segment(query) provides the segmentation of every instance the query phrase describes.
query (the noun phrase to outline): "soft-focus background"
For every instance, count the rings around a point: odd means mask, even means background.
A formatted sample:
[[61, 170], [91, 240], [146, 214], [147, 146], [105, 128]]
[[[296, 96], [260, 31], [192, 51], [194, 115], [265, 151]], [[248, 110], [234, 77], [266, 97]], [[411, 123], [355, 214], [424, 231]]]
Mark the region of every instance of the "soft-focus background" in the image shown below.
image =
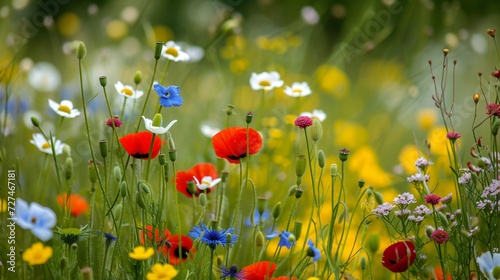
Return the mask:
[[[113, 88], [115, 81], [132, 84], [135, 71], [142, 71], [143, 81], [138, 87], [146, 92], [154, 63], [153, 52], [155, 42], [174, 40], [182, 45], [193, 58], [189, 63], [171, 63], [164, 85], [174, 84], [180, 87], [185, 105], [163, 111], [166, 121], [179, 120], [171, 130], [177, 145], [179, 170], [186, 170], [198, 162], [215, 160], [208, 131], [204, 133], [202, 128], [220, 129], [225, 125], [227, 103], [236, 106], [229, 125], [244, 125], [245, 114], [250, 111], [257, 113], [261, 105], [260, 92], [253, 92], [248, 82], [252, 72], [278, 71], [286, 85], [307, 80], [314, 94], [298, 99], [286, 96], [280, 88], [267, 96], [256, 126], [263, 133], [265, 150], [259, 158], [261, 164], [250, 172], [261, 194], [279, 200], [294, 182], [293, 164], [296, 155], [305, 153], [302, 137], [292, 123], [300, 113], [321, 110], [327, 115], [323, 124], [324, 135], [318, 144], [327, 156], [327, 164], [338, 163], [338, 149], [350, 149], [348, 185], [355, 197], [358, 178], [382, 192], [388, 202], [400, 191], [412, 190], [405, 178], [415, 172], [413, 162], [421, 154], [436, 162], [432, 177], [444, 179], [438, 184], [443, 196], [453, 189], [446, 179], [448, 168], [443, 129], [431, 96], [434, 92], [428, 61], [432, 59], [432, 67], [439, 85], [442, 75], [443, 48], [448, 48], [450, 67], [457, 60], [455, 75], [448, 71], [446, 94], [451, 101], [454, 92], [455, 129], [463, 133], [462, 146], [469, 146], [472, 138], [469, 134], [473, 112], [472, 94], [479, 91], [478, 72], [490, 73], [495, 70], [495, 49], [486, 32], [486, 28], [498, 28], [500, 5], [499, 1], [433, 1], [429, 0], [323, 1], [225, 0], [147, 1], [4, 0], [0, 2], [0, 51], [1, 149], [1, 182], [6, 182], [6, 169], [19, 165], [20, 195], [30, 202], [30, 187], [39, 181], [40, 151], [29, 142], [34, 131], [30, 118], [36, 116], [46, 131], [60, 130], [58, 138], [71, 146], [75, 167], [82, 175], [75, 184], [77, 192], [87, 194], [85, 177], [89, 155], [82, 116], [59, 125], [59, 118], [48, 106], [47, 100], [72, 100], [76, 108], [82, 109], [78, 79], [78, 62], [74, 54], [75, 41], [84, 41], [89, 51], [83, 63], [86, 96], [100, 95], [89, 103], [93, 138], [97, 141], [109, 133], [104, 124], [106, 112], [98, 77], [108, 77], [108, 90], [114, 110], [120, 110], [122, 101]], [[6, 197], [5, 184], [1, 183], [0, 197]], [[430, 155], [426, 148], [426, 139], [430, 144]], [[460, 154], [466, 162], [468, 154]]]

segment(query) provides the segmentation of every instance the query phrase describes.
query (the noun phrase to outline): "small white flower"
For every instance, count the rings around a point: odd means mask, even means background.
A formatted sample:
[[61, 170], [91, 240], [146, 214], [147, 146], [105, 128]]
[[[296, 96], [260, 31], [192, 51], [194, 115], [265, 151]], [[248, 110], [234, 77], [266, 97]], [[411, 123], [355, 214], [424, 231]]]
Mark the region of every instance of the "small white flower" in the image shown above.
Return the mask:
[[493, 275], [493, 271], [495, 267], [500, 267], [500, 254], [496, 253], [486, 252], [476, 259], [477, 263], [478, 264], [480, 269], [483, 274], [487, 279], [492, 280], [499, 279]]
[[221, 130], [221, 129], [209, 123], [204, 123], [200, 125], [200, 129], [203, 135], [207, 137], [211, 138]]
[[179, 46], [173, 41], [168, 41], [162, 48], [162, 56], [166, 58], [175, 62], [182, 61], [187, 61], [190, 59], [189, 55], [185, 52], [181, 50], [180, 46]]
[[427, 161], [425, 158], [421, 157], [417, 159], [415, 163], [415, 166], [419, 168], [424, 168], [433, 164], [433, 162], [431, 161]]
[[169, 123], [166, 127], [158, 126], [154, 126], [153, 124], [153, 120], [147, 118], [143, 116], [141, 117], [144, 119], [144, 123], [147, 130], [153, 133], [158, 134], [163, 134], [167, 132], [177, 121], [178, 120], [174, 120]]
[[299, 115], [302, 116], [307, 116], [311, 118], [315, 118], [319, 120], [321, 122], [323, 122], [326, 118], [327, 117], [325, 112], [321, 110], [313, 110], [313, 112], [304, 112]]
[[79, 110], [73, 108], [73, 104], [72, 102], [68, 100], [64, 100], [59, 103], [56, 102], [50, 99], [48, 100], [49, 104], [49, 107], [53, 110], [58, 114], [66, 118], [74, 118], [80, 114]]
[[115, 88], [119, 94], [127, 98], [129, 98], [136, 99], [141, 97], [144, 93], [143, 91], [138, 90], [134, 90], [133, 87], [129, 86], [130, 85], [125, 85], [119, 81], [115, 83]]
[[373, 209], [371, 212], [376, 215], [381, 216], [387, 216], [389, 215], [391, 211], [395, 206], [389, 203], [385, 202], [381, 205], [377, 206], [377, 208]]
[[61, 77], [59, 72], [56, 67], [52, 64], [47, 62], [39, 62], [34, 65], [30, 70], [28, 74], [28, 81], [31, 86], [35, 89], [42, 92], [51, 92], [57, 89], [60, 85], [61, 81]]
[[192, 177], [194, 178], [197, 188], [203, 191], [203, 190], [214, 187], [216, 185], [222, 180], [219, 178], [214, 179], [210, 176], [204, 176], [202, 179], [201, 184], [195, 176]]
[[[52, 150], [51, 143], [40, 133], [35, 133], [37, 134], [33, 134], [33, 139], [29, 141], [31, 143], [38, 147], [39, 150], [46, 153], [51, 154], [52, 154]], [[54, 149], [57, 156], [58, 155], [62, 154], [64, 145], [60, 140], [56, 140], [55, 137], [52, 137], [52, 141], [54, 145]]]
[[313, 7], [309, 6], [303, 6], [301, 10], [301, 14], [303, 21], [309, 25], [315, 25], [319, 22], [320, 18], [319, 14], [317, 12]]
[[309, 87], [307, 82], [301, 82], [303, 83], [296, 82], [294, 83], [293, 83], [291, 87], [289, 86], [285, 86], [284, 93], [289, 96], [294, 97], [301, 97], [309, 95], [312, 93], [310, 87]]
[[267, 91], [283, 86], [284, 81], [280, 80], [280, 76], [278, 72], [272, 71], [274, 72], [267, 73], [269, 72], [264, 72], [259, 74], [255, 73], [252, 73], [250, 80], [250, 85], [253, 90], [263, 90]]
[[396, 198], [394, 198], [393, 203], [396, 205], [408, 205], [417, 202], [413, 194], [406, 192], [402, 194], [398, 194]]

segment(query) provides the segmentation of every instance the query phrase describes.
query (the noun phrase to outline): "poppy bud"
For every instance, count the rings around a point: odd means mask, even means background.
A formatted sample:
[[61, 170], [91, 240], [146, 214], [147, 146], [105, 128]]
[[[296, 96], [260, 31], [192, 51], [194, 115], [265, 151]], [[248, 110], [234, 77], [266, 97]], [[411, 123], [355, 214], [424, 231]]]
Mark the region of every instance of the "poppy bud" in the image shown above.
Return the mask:
[[445, 215], [441, 212], [437, 212], [438, 216], [438, 217], [440, 221], [443, 226], [443, 227], [447, 227], [449, 224], [449, 223]]
[[85, 44], [83, 42], [79, 42], [78, 46], [76, 50], [76, 55], [79, 60], [83, 59], [86, 55], [87, 54], [87, 50]]
[[168, 144], [169, 150], [176, 150], [175, 143], [170, 133], [169, 132], [167, 137], [168, 139]]
[[192, 180], [187, 182], [187, 190], [189, 194], [194, 195], [196, 194], [197, 190], [197, 186], [196, 186], [194, 181]]
[[89, 170], [89, 178], [91, 183], [94, 184], [96, 183], [97, 179], [96, 169], [95, 168], [93, 164], [92, 164], [88, 166]]
[[299, 239], [301, 234], [302, 228], [302, 223], [297, 221], [296, 221], [294, 225], [294, 228], [293, 232], [297, 239]]
[[260, 230], [258, 231], [257, 232], [255, 236], [255, 244], [257, 248], [262, 248], [265, 243], [265, 239], [263, 234]]
[[378, 205], [382, 205], [384, 202], [384, 200], [383, 195], [379, 192], [374, 192], [375, 201], [376, 201]]
[[272, 213], [272, 215], [274, 219], [278, 219], [280, 215], [282, 210], [281, 203], [282, 202], [278, 202], [273, 208]]
[[[112, 212], [113, 210], [113, 216], [115, 220], [120, 220], [123, 208], [123, 206], [121, 203], [119, 204], [114, 207], [113, 206]], [[111, 219], [109, 222], [113, 223], [112, 222]], [[105, 218], [110, 218], [109, 216]]]
[[492, 275], [494, 276], [494, 279], [500, 279], [500, 266], [495, 266], [492, 271]]
[[137, 85], [141, 83], [142, 79], [142, 75], [141, 71], [136, 71], [136, 73], [134, 75], [134, 83]]
[[73, 172], [73, 162], [72, 158], [68, 157], [66, 160], [65, 171], [65, 176], [67, 180], [70, 180], [72, 176]]
[[99, 145], [100, 153], [103, 158], [105, 158], [107, 157], [108, 149], [107, 145], [107, 141], [106, 139], [102, 139], [100, 140], [99, 141]]
[[159, 161], [160, 165], [166, 165], [167, 163], [166, 156], [165, 154], [161, 154], [157, 157], [159, 157]]
[[336, 176], [338, 171], [338, 167], [337, 164], [333, 163], [335, 164], [331, 164], [330, 169], [330, 174], [332, 177]]
[[318, 153], [318, 164], [320, 168], [324, 168], [326, 159], [325, 160], [325, 155], [323, 151], [324, 150], [319, 150]]
[[121, 182], [122, 176], [121, 168], [119, 166], [115, 166], [113, 169], [113, 176], [116, 182], [119, 183]]
[[299, 188], [296, 188], [295, 191], [295, 196], [298, 200], [302, 195], [303, 193], [303, 189]]
[[161, 56], [161, 54], [163, 46], [163, 42], [156, 42], [155, 49], [154, 57], [157, 61]]
[[154, 116], [152, 123], [152, 126], [157, 127], [162, 127], [162, 115], [158, 113]]
[[169, 157], [170, 161], [175, 162], [176, 160], [176, 150], [170, 150], [169, 153]]
[[313, 121], [313, 123], [310, 129], [311, 133], [311, 139], [315, 142], [319, 141], [321, 138], [323, 134], [322, 126], [320, 121], [318, 119], [314, 118]]
[[246, 114], [246, 123], [249, 124], [252, 122], [253, 117], [253, 113], [249, 112]]
[[81, 273], [82, 277], [83, 280], [92, 280], [93, 278], [93, 273], [92, 268], [88, 267], [85, 267], [81, 269]]
[[100, 84], [103, 88], [104, 87], [107, 85], [107, 77], [105, 76], [100, 76], [99, 79]]
[[202, 207], [205, 207], [207, 204], [207, 197], [205, 193], [201, 193], [199, 196], [199, 202]]
[[144, 199], [141, 193], [139, 192], [137, 192], [136, 195], [136, 202], [138, 206], [142, 209], [146, 209], [146, 205], [144, 201]]
[[141, 188], [144, 193], [149, 194], [151, 193], [150, 186], [148, 182], [144, 180], [139, 180], [138, 183], [138, 188]]
[[365, 184], [365, 181], [362, 179], [361, 178], [358, 182], [358, 186], [359, 188], [363, 188]]
[[37, 118], [33, 116], [31, 117], [31, 121], [34, 127], [39, 128], [40, 124], [38, 118]]
[[380, 243], [380, 238], [379, 234], [375, 233], [369, 236], [367, 241], [366, 242], [366, 246], [371, 253], [374, 254], [378, 251]]
[[425, 231], [427, 237], [430, 238], [430, 237], [435, 230], [432, 226], [427, 226], [426, 230]]
[[363, 271], [365, 270], [366, 266], [366, 258], [365, 260], [364, 255], [361, 259], [360, 266]]
[[73, 243], [72, 245], [71, 243], [71, 249], [75, 251], [78, 249], [78, 244], [77, 243]]
[[257, 209], [260, 216], [262, 216], [266, 210], [268, 206], [268, 199], [265, 197], [258, 197], [257, 200]]
[[128, 182], [124, 181], [120, 184], [120, 193], [122, 198], [125, 198], [127, 194], [127, 183]]
[[230, 104], [228, 104], [226, 108], [226, 114], [227, 116], [231, 116], [233, 114], [234, 110], [234, 105]]
[[288, 235], [288, 241], [293, 244], [296, 242], [296, 238], [294, 234], [293, 233], [290, 233], [289, 237]]
[[300, 178], [302, 177], [305, 172], [306, 168], [306, 158], [304, 155], [300, 155], [296, 157], [295, 166], [295, 172], [297, 177]]

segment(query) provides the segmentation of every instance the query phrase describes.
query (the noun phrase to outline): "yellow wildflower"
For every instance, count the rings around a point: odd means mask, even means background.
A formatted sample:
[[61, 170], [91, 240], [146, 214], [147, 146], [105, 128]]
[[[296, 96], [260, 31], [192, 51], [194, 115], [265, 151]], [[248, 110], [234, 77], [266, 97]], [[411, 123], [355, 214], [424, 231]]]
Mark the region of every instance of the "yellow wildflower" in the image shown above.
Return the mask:
[[52, 257], [53, 253], [53, 249], [50, 247], [46, 247], [40, 242], [36, 242], [29, 248], [25, 250], [22, 256], [23, 260], [29, 263], [30, 266], [36, 265], [40, 265], [44, 264]]
[[178, 274], [178, 270], [175, 269], [173, 265], [167, 264], [162, 264], [158, 263], [154, 265], [151, 267], [152, 272], [148, 272], [146, 276], [147, 280], [169, 280], [174, 278]]
[[152, 256], [154, 255], [154, 249], [152, 248], [151, 247], [146, 249], [146, 248], [142, 246], [138, 246], [133, 249], [133, 252], [129, 253], [129, 257], [136, 260], [144, 260], [148, 259]]

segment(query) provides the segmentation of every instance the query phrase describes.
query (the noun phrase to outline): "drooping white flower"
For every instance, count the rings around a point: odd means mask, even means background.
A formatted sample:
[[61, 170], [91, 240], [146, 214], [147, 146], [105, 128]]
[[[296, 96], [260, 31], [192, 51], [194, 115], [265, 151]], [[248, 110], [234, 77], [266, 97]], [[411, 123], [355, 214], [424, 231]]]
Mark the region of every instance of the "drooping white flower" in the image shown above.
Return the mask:
[[253, 90], [263, 90], [267, 91], [283, 86], [284, 81], [280, 80], [280, 76], [278, 72], [274, 71], [272, 72], [264, 72], [259, 74], [255, 73], [252, 73], [250, 80], [250, 85]]
[[499, 278], [498, 275], [494, 275], [493, 270], [496, 268], [497, 271], [500, 270], [500, 253], [496, 253], [486, 252], [476, 259], [477, 263], [478, 264], [481, 271], [486, 278], [490, 280], [495, 280]]
[[74, 109], [73, 107], [73, 103], [72, 102], [68, 100], [64, 100], [59, 103], [56, 102], [50, 99], [48, 100], [49, 104], [49, 107], [62, 117], [69, 118], [75, 118], [75, 117], [80, 115], [80, 111], [78, 109]]
[[301, 97], [309, 95], [312, 93], [310, 88], [307, 82], [294, 82], [291, 87], [289, 86], [285, 86], [284, 93], [289, 96], [294, 97]]
[[[35, 133], [32, 140], [30, 140], [30, 143], [34, 144], [41, 151], [50, 154], [52, 154], [52, 149], [50, 141], [46, 141], [48, 140], [40, 133]], [[54, 145], [54, 149], [57, 156], [63, 153], [64, 144], [59, 140], [58, 140], [54, 137], [52, 137], [52, 141]]]
[[156, 114], [154, 119], [152, 120], [147, 118], [143, 116], [141, 117], [144, 119], [144, 123], [147, 130], [153, 133], [158, 134], [163, 134], [167, 132], [177, 121], [178, 120], [174, 120], [169, 123], [166, 127], [162, 127], [162, 123], [161, 114]]
[[182, 51], [180, 46], [178, 45], [173, 41], [169, 41], [162, 47], [162, 51], [161, 55], [166, 58], [175, 62], [182, 61], [188, 61], [190, 58], [188, 54], [186, 52]]
[[134, 90], [133, 86], [125, 85], [119, 81], [115, 83], [115, 88], [119, 94], [127, 98], [129, 98], [136, 99], [141, 97], [144, 93], [143, 91], [138, 90]]
[[302, 116], [307, 116], [311, 118], [315, 118], [319, 120], [321, 122], [323, 122], [326, 118], [327, 117], [325, 112], [321, 110], [316, 110], [316, 109], [312, 111], [314, 112], [304, 112], [299, 115]]
[[197, 178], [194, 176], [193, 176], [196, 185], [198, 189], [203, 190], [214, 187], [216, 185], [221, 181], [221, 178], [218, 178], [214, 179], [210, 176], [205, 176], [203, 177], [201, 182], [199, 182]]

